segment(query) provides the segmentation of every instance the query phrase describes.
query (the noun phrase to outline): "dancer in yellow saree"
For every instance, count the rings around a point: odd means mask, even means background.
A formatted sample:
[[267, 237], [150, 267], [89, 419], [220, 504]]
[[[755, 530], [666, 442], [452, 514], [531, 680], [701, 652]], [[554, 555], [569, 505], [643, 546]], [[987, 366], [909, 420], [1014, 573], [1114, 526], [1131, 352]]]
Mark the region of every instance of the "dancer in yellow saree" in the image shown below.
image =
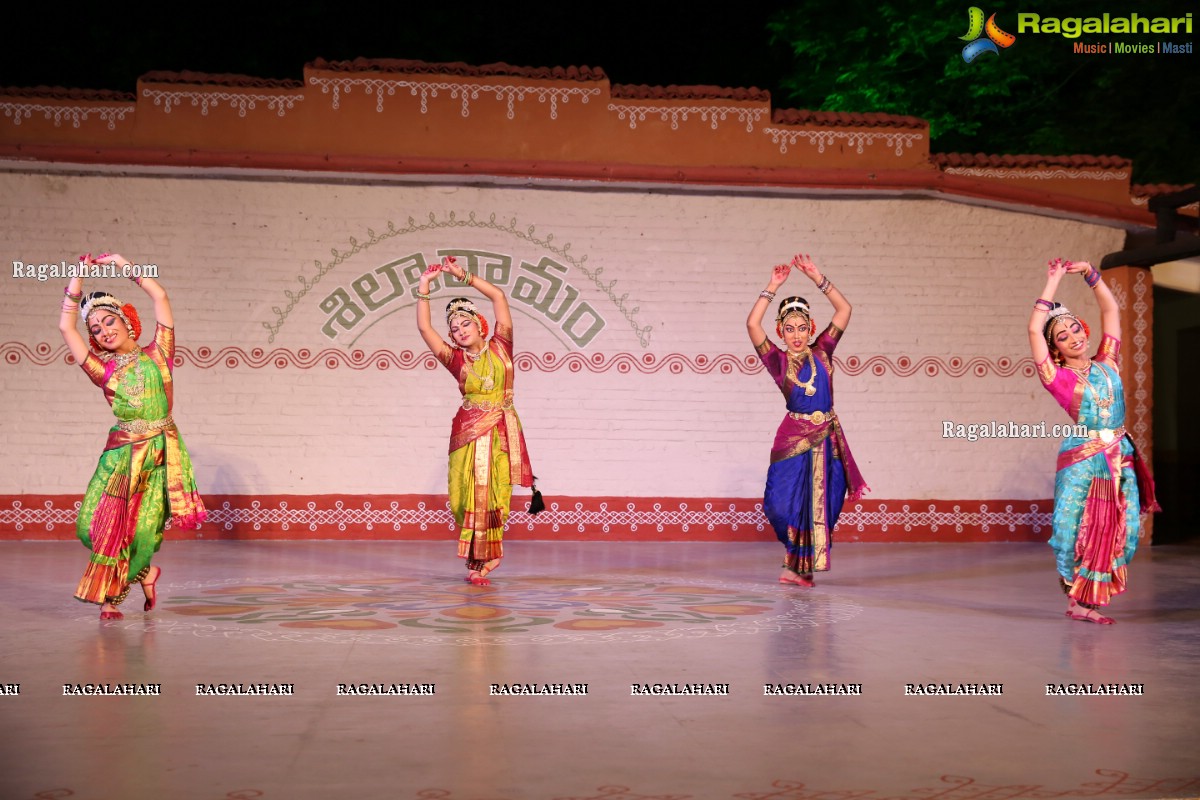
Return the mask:
[[[70, 352], [91, 380], [101, 388], [117, 419], [83, 499], [77, 522], [77, 536], [93, 553], [75, 594], [78, 600], [101, 605], [100, 619], [121, 619], [124, 615], [117, 609], [134, 583], [140, 583], [146, 596], [144, 611], [152, 611], [157, 599], [155, 587], [162, 570], [149, 562], [160, 547], [167, 522], [181, 528], [197, 528], [207, 515], [195, 485], [189, 454], [172, 419], [174, 336], [172, 310], [165, 290], [155, 279], [130, 276], [154, 302], [156, 325], [153, 343], [142, 349], [137, 343], [142, 327], [134, 307], [103, 291], [82, 296], [82, 278], [72, 278], [64, 294], [59, 327]], [[113, 264], [130, 270], [129, 262], [118, 254], [106, 254], [94, 259], [89, 254], [80, 260], [88, 265]], [[86, 342], [75, 326], [81, 310], [89, 338]]]
[[[534, 478], [520, 422], [513, 403], [513, 333], [510, 309], [503, 290], [458, 265], [453, 258], [445, 258], [442, 263], [431, 265], [420, 277], [417, 294], [417, 326], [430, 351], [456, 378], [463, 401], [453, 421], [449, 450], [449, 499], [459, 533], [458, 556], [466, 560], [468, 583], [488, 586], [487, 575], [499, 566], [503, 553], [502, 539], [514, 485], [532, 486]], [[496, 326], [495, 335], [487, 341], [488, 321], [468, 298], [452, 298], [445, 312], [451, 343], [445, 342], [431, 324], [429, 284], [442, 271], [475, 288], [492, 302]]]

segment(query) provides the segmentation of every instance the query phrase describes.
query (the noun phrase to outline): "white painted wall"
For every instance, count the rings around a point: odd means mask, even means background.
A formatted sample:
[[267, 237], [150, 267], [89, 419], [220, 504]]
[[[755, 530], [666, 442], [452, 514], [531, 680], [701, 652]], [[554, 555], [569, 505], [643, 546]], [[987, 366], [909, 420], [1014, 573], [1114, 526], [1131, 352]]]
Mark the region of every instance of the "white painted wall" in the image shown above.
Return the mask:
[[[68, 262], [84, 251], [116, 250], [140, 263], [156, 263], [173, 302], [183, 365], [176, 371], [176, 418], [193, 455], [202, 491], [217, 494], [392, 494], [444, 492], [447, 436], [459, 395], [448, 372], [423, 365], [411, 298], [393, 301], [335, 340], [323, 334], [322, 300], [359, 277], [414, 253], [433, 260], [440, 249], [485, 250], [512, 256], [510, 292], [525, 263], [548, 257], [569, 268], [565, 278], [606, 322], [602, 331], [582, 350], [537, 312], [515, 302], [516, 349], [541, 363], [578, 353], [600, 364], [575, 371], [536, 366], [517, 377], [517, 404], [540, 483], [558, 496], [759, 497], [783, 399], [764, 371], [744, 364], [751, 352], [743, 320], [774, 263], [809, 252], [856, 307], [839, 359], [985, 359], [986, 374], [899, 375], [892, 367], [836, 375], [836, 406], [874, 499], [1029, 499], [1050, 497], [1057, 440], [943, 440], [942, 421], [1068, 421], [1034, 377], [997, 374], [999, 359], [1027, 360], [1026, 322], [1050, 256], [1095, 260], [1120, 247], [1124, 233], [1114, 228], [929, 199], [797, 197], [610, 189], [342, 183], [173, 176], [76, 175], [0, 172], [0, 250], [4, 276], [0, 298], [0, 442], [8, 469], [0, 471], [0, 494], [81, 493], [112, 419], [100, 392], [65, 357], [56, 325], [63, 281], [12, 278], [11, 263]], [[322, 358], [355, 350], [390, 353], [400, 366], [330, 369]], [[289, 297], [354, 239], [362, 248], [333, 266], [278, 324]], [[823, 326], [829, 307], [810, 282], [797, 275], [780, 292], [809, 297]], [[100, 283], [136, 303], [148, 323], [153, 308], [126, 280]], [[1097, 316], [1080, 280], [1063, 298], [1093, 320]], [[652, 356], [658, 368], [616, 368]], [[399, 232], [363, 247], [392, 223]], [[36, 349], [45, 345], [60, 356], [52, 363]], [[435, 295], [435, 312], [456, 291]], [[215, 354], [239, 358], [232, 368]]]

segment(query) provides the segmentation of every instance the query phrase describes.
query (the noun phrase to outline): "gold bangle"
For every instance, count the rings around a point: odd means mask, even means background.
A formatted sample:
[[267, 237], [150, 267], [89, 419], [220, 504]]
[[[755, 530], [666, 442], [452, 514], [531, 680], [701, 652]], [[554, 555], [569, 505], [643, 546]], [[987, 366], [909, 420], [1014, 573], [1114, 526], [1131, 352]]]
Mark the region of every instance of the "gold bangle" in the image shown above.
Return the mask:
[[414, 292], [415, 297], [419, 300], [430, 301], [430, 294], [426, 293]]
[[474, 278], [474, 273], [466, 272], [463, 280], [467, 286], [472, 286]]

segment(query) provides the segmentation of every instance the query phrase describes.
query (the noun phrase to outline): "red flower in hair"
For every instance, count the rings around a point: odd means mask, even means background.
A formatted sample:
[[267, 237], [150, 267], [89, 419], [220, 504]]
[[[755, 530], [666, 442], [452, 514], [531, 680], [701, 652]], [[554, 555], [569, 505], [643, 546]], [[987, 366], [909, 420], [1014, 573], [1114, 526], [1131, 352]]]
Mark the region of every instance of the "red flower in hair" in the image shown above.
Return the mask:
[[135, 307], [131, 304], [125, 304], [122, 309], [128, 319], [132, 329], [130, 334], [135, 343], [140, 337], [142, 330], [142, 325]]

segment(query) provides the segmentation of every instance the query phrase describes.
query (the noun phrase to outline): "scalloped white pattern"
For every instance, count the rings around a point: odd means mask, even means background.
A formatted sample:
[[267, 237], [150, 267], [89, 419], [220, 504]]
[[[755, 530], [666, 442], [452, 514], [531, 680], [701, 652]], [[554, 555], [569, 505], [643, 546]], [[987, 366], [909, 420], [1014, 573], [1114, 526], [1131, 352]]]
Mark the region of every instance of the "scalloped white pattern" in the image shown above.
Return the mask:
[[461, 100], [461, 115], [468, 118], [470, 111], [470, 102], [479, 98], [481, 94], [491, 94], [497, 101], [504, 100], [507, 104], [507, 119], [515, 119], [515, 104], [524, 101], [527, 95], [536, 97], [539, 103], [549, 103], [550, 119], [558, 119], [558, 103], [566, 104], [572, 96], [578, 97], [585, 105], [590, 97], [600, 94], [600, 88], [568, 87], [533, 87], [523, 84], [491, 84], [439, 81], [418, 81], [376, 78], [331, 78], [311, 76], [308, 83], [320, 87], [323, 93], [332, 95], [332, 107], [336, 110], [340, 108], [341, 93], [351, 94], [355, 87], [362, 87], [367, 94], [374, 93], [376, 98], [376, 112], [383, 112], [384, 96], [394, 96], [397, 90], [407, 90], [411, 96], [420, 97], [420, 113], [427, 114], [429, 98], [437, 98], [440, 91], [448, 92], [451, 98]]
[[670, 122], [671, 130], [678, 130], [680, 121], [686, 122], [691, 115], [698, 115], [702, 121], [709, 121], [711, 129], [716, 130], [720, 122], [724, 122], [730, 115], [736, 115], [738, 122], [744, 122], [748, 133], [753, 131], [754, 127], [767, 112], [765, 108], [750, 109], [727, 106], [679, 106], [657, 105], [635, 105], [610, 103], [607, 108], [618, 113], [618, 118], [624, 120], [628, 118], [630, 129], [636, 129], [638, 123], [646, 120], [647, 116], [657, 114], [662, 122]]
[[781, 153], [787, 153], [789, 147], [801, 139], [807, 140], [810, 145], [817, 147], [819, 153], [824, 153], [826, 147], [831, 147], [839, 140], [846, 140], [847, 144], [855, 148], [858, 154], [863, 154], [865, 146], [872, 145], [878, 140], [882, 140], [886, 146], [894, 148], [894, 154], [898, 157], [902, 155], [905, 148], [911, 148], [915, 142], [925, 138], [924, 133], [907, 133], [892, 131], [854, 131], [832, 130], [801, 131], [767, 127], [762, 130], [772, 137], [772, 142], [779, 145]]
[[51, 105], [11, 101], [0, 102], [0, 110], [4, 111], [4, 116], [12, 120], [14, 126], [19, 126], [23, 119], [30, 119], [33, 113], [41, 113], [46, 120], [53, 120], [55, 127], [60, 127], [64, 120], [69, 120], [74, 128], [79, 128], [81, 123], [93, 115], [98, 116], [101, 121], [106, 121], [108, 130], [115, 130], [117, 121], [124, 121], [125, 117], [134, 111], [133, 105], [115, 106], [85, 106]]
[[200, 107], [201, 114], [207, 116], [209, 109], [217, 107], [226, 102], [237, 111], [239, 117], [245, 117], [248, 111], [256, 110], [258, 103], [265, 103], [268, 110], [274, 110], [280, 118], [288, 111], [293, 110], [296, 103], [305, 99], [301, 94], [266, 94], [231, 92], [158, 90], [156, 89], [142, 89], [142, 96], [151, 99], [156, 107], [162, 107], [164, 112], [169, 114], [174, 106], [180, 106], [184, 100], [189, 100], [192, 107]]

